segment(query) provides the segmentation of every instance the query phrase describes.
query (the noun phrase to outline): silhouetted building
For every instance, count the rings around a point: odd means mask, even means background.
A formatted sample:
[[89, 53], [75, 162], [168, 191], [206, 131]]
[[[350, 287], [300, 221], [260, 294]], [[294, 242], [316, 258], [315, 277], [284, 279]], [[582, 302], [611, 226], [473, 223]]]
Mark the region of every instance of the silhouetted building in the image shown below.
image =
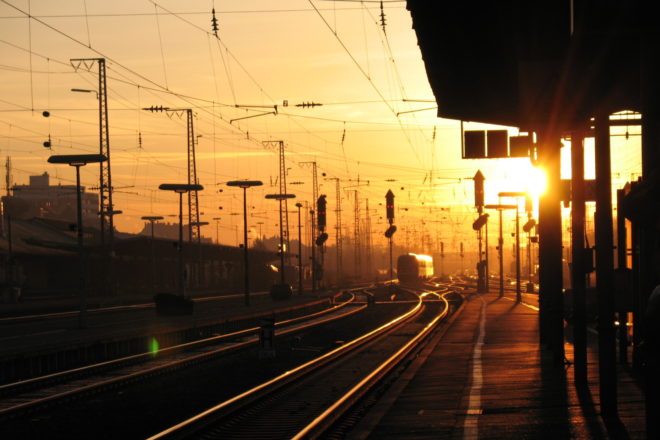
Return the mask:
[[[77, 209], [76, 204], [76, 185], [62, 185], [50, 186], [48, 173], [44, 171], [43, 175], [29, 176], [29, 185], [14, 185], [11, 189], [13, 195], [1, 197], [5, 213], [16, 219], [47, 218], [76, 222]], [[98, 222], [99, 199], [98, 194], [85, 192], [85, 187], [81, 187], [81, 195], [83, 222], [88, 225]]]

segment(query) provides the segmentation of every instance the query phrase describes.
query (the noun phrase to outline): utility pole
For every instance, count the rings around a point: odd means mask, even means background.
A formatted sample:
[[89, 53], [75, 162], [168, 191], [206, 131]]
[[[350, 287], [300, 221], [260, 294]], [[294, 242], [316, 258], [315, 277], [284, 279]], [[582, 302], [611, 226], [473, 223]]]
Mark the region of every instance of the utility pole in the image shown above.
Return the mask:
[[372, 273], [372, 247], [371, 224], [371, 217], [369, 211], [369, 201], [367, 197], [366, 201], [366, 212], [367, 214], [365, 218], [366, 245], [366, 271], [367, 279], [371, 279]]
[[[354, 189], [355, 202], [354, 209], [354, 252], [356, 273], [358, 277], [362, 277], [361, 251], [360, 222], [360, 208], [359, 193], [358, 189]], [[346, 187], [344, 188], [357, 188], [363, 186], [367, 186], [371, 183], [367, 181], [362, 184], [358, 175], [357, 184]]]
[[336, 265], [337, 277], [338, 285], [342, 277], [343, 270], [342, 265], [342, 234], [341, 211], [341, 196], [340, 179], [335, 177], [333, 178], [326, 178], [326, 180], [334, 180], [336, 185], [336, 227], [335, 225], [336, 233]]
[[[272, 141], [263, 141], [262, 144], [266, 147], [271, 147], [276, 145], [278, 149], [279, 161], [279, 193], [282, 198], [286, 193], [287, 195], [286, 173], [285, 146], [283, 140], [274, 140]], [[283, 202], [284, 206], [282, 207], [284, 214], [282, 218], [282, 224], [281, 228], [283, 241], [286, 245], [286, 251], [285, 255], [288, 261], [289, 255], [288, 251], [290, 246], [289, 221], [289, 214], [287, 198], [283, 198]]]
[[[312, 170], [312, 204], [317, 203], [319, 196], [318, 178], [317, 169], [317, 161], [308, 161], [306, 162], [300, 162], [299, 166], [311, 166]], [[317, 233], [317, 224], [313, 221], [311, 225], [311, 230], [312, 242], [316, 241]], [[321, 260], [324, 258], [321, 256]]]
[[445, 275], [444, 266], [444, 260], [445, 256], [444, 251], [444, 242], [440, 242], [440, 253], [441, 261], [440, 259], [441, 267], [441, 277], [443, 280]]
[[[311, 269], [312, 285], [312, 293], [316, 293], [317, 286], [316, 273], [316, 261], [315, 242], [314, 235], [311, 236], [312, 239], [310, 244], [311, 246], [311, 263], [312, 271]], [[315, 211], [312, 209], [308, 211], [311, 216], [311, 220], [312, 226], [315, 222]]]
[[[164, 112], [170, 117], [175, 116], [182, 117], [185, 112], [187, 125], [187, 163], [188, 175], [187, 184], [192, 186], [199, 185], [196, 170], [196, 153], [195, 149], [196, 139], [194, 133], [193, 113], [191, 108], [172, 108], [160, 106], [152, 106], [142, 109], [153, 113], [160, 112]], [[201, 237], [199, 213], [198, 194], [198, 190], [192, 190], [187, 193], [188, 201], [188, 242], [194, 241], [201, 242]]]
[[359, 191], [354, 189], [355, 204], [354, 202], [354, 237], [355, 235], [354, 244], [356, 275], [361, 279], [362, 272], [361, 249], [361, 236], [360, 225], [360, 210]]
[[303, 282], [302, 259], [302, 232], [301, 213], [301, 209], [303, 204], [299, 202], [295, 204], [298, 209], [297, 215], [298, 213], [298, 275], [299, 291], [299, 295], [303, 295]]
[[12, 180], [11, 176], [12, 168], [11, 161], [11, 157], [7, 155], [5, 164], [6, 172], [5, 181], [6, 189], [5, 187], [6, 196], [9, 197], [11, 196], [11, 184]]
[[[188, 185], [199, 184], [196, 169], [196, 151], [195, 153], [196, 139], [194, 133], [193, 114], [192, 109], [186, 109], [187, 129], [187, 154], [188, 176]], [[201, 237], [199, 213], [199, 208], [198, 191], [188, 192], [188, 202], [189, 218], [188, 233], [190, 243], [195, 238], [199, 245], [201, 242]], [[193, 223], [197, 225], [194, 228]]]
[[106, 62], [105, 58], [79, 58], [69, 60], [76, 72], [82, 66], [85, 70], [90, 71], [95, 62], [98, 66], [98, 86], [97, 95], [99, 107], [99, 154], [105, 156], [107, 160], [100, 162], [100, 182], [99, 187], [100, 207], [99, 212], [101, 240], [101, 248], [105, 248], [107, 238], [109, 252], [112, 252], [114, 234], [113, 215], [106, 215], [114, 210], [112, 198], [111, 160], [109, 136], [108, 108], [107, 97], [106, 66]]
[[[6, 188], [5, 187], [7, 199], [11, 196], [11, 157], [7, 155], [5, 164], [6, 172], [5, 180]], [[4, 222], [4, 217], [7, 216], [7, 220], [9, 223], [9, 215], [0, 203], [0, 207], [3, 211], [0, 216], [0, 235], [4, 234], [5, 229]], [[9, 229], [9, 224], [7, 226]]]

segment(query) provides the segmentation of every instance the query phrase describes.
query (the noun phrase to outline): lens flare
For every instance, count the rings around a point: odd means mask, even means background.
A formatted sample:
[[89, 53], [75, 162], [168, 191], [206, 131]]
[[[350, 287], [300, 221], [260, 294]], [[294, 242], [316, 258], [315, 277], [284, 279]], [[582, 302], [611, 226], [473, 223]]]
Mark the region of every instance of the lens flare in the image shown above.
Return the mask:
[[153, 337], [152, 337], [149, 342], [149, 352], [150, 352], [152, 356], [156, 356], [159, 350], [159, 344], [155, 337], [154, 339]]

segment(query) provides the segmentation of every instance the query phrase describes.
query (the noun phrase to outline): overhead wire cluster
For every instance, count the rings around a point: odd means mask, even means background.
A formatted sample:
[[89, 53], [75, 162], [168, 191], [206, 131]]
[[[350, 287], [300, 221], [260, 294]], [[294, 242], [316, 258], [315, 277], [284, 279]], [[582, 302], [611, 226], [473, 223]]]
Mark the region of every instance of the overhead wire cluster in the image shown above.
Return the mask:
[[[242, 111], [250, 117], [271, 114], [252, 106], [238, 104], [235, 81], [230, 64], [236, 66], [274, 108], [278, 118], [283, 117], [308, 137], [306, 144], [294, 136], [287, 142], [291, 155], [286, 159], [296, 164], [296, 155], [307, 152], [302, 159], [309, 157], [309, 153], [321, 156], [324, 162], [319, 168], [325, 173], [347, 179], [352, 177], [345, 145], [347, 141], [346, 123], [353, 125], [376, 123], [372, 121], [354, 121], [293, 114], [277, 110], [277, 102], [238, 59], [221, 38], [215, 7], [211, 9], [210, 28], [206, 30], [185, 17], [191, 13], [174, 12], [156, 1], [146, 0], [154, 6], [156, 20], [165, 15], [175, 18], [209, 37], [209, 50], [214, 77], [216, 76], [214, 55], [220, 58], [233, 103], [221, 102], [219, 98], [218, 79], [214, 78], [217, 99], [198, 97], [177, 91], [175, 87], [168, 84], [166, 56], [158, 22], [160, 54], [163, 66], [163, 82], [153, 79], [126, 65], [116, 58], [95, 47], [90, 34], [88, 18], [98, 15], [84, 13], [87, 31], [87, 42], [81, 40], [65, 30], [45, 21], [46, 16], [36, 16], [6, 0], [1, 0], [3, 4], [28, 18], [27, 23], [35, 22], [84, 49], [108, 60], [108, 82], [132, 86], [137, 90], [138, 99], [125, 96], [114, 86], [109, 86], [112, 101], [117, 110], [133, 111], [140, 108], [146, 100], [144, 94], [155, 100], [150, 109], [163, 109], [183, 103], [195, 110], [200, 127], [197, 131], [213, 142], [216, 157], [216, 142], [245, 149], [247, 154], [261, 148], [261, 141], [281, 135], [269, 130], [268, 124], [258, 124], [265, 128], [237, 123], [240, 118], [231, 118], [227, 112]], [[336, 31], [332, 29], [317, 6], [310, 0], [310, 5], [328, 27], [380, 99], [376, 102], [384, 104], [396, 119], [395, 125], [405, 138], [410, 150], [420, 163], [420, 168], [407, 169], [398, 165], [390, 165], [376, 161], [362, 161], [364, 165], [411, 175], [411, 180], [424, 176], [436, 165], [423, 159], [416, 141], [411, 134], [409, 125], [402, 120], [392, 103], [406, 100], [404, 82], [398, 70], [385, 31], [386, 24], [383, 5], [380, 1], [380, 19], [375, 18], [365, 4], [351, 10], [363, 10], [375, 26], [382, 29], [382, 40], [385, 56], [390, 62], [400, 91], [400, 99], [389, 99], [354, 56]], [[186, 166], [165, 161], [146, 147], [150, 136], [182, 136], [176, 131], [183, 128], [183, 123], [176, 122], [167, 133], [142, 128], [143, 122], [138, 110], [138, 127], [122, 126], [111, 121], [111, 136], [135, 136], [135, 147], [130, 147], [123, 143], [113, 148], [115, 154], [126, 155], [136, 162], [131, 183], [125, 175], [118, 178], [118, 185], [136, 185], [136, 197], [153, 201], [154, 195], [149, 186], [137, 186], [138, 167], [148, 162], [183, 175]], [[69, 137], [60, 135], [54, 136], [53, 147], [89, 152], [97, 148], [95, 139], [69, 133]], [[58, 65], [70, 68], [69, 63], [33, 51], [31, 44], [26, 48], [14, 43], [0, 40], [15, 49], [29, 53], [30, 65], [29, 69], [30, 76], [37, 73], [54, 74], [73, 74], [70, 70], [40, 72], [32, 68], [32, 57], [36, 56]], [[341, 123], [341, 136], [334, 139], [304, 125], [301, 120], [316, 119]], [[212, 187], [235, 176], [228, 174], [218, 174], [214, 157]], [[35, 112], [34, 96], [30, 96], [30, 106], [0, 100], [18, 110]], [[310, 109], [334, 103], [307, 101], [294, 106], [303, 109]], [[203, 194], [204, 202], [202, 209], [215, 210], [215, 202], [210, 200], [218, 194]], [[90, 121], [53, 114], [54, 119], [65, 119], [69, 123], [93, 125]], [[33, 135], [34, 139], [22, 138], [27, 142], [39, 144], [38, 136], [50, 137], [50, 133], [25, 130]], [[83, 71], [76, 74], [92, 87], [95, 79]], [[366, 188], [369, 197], [380, 198], [381, 194], [375, 193], [376, 189]], [[0, 65], [0, 69], [21, 70], [16, 66]], [[421, 128], [413, 128], [421, 138], [426, 136]], [[211, 51], [211, 40], [216, 40], [216, 52]], [[336, 152], [328, 149], [328, 145], [340, 148]], [[209, 176], [208, 171], [200, 171], [206, 180]], [[157, 197], [158, 202], [166, 202], [165, 197]], [[63, 108], [63, 112], [76, 110]]]

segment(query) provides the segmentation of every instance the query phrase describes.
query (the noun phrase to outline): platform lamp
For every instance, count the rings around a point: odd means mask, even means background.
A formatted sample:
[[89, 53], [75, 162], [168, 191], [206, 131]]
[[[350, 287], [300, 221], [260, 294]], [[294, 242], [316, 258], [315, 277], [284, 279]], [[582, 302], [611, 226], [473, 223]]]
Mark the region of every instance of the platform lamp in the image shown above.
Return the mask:
[[243, 188], [243, 215], [244, 237], [244, 287], [245, 305], [250, 306], [249, 287], [249, 280], [248, 240], [247, 211], [246, 192], [248, 188], [256, 186], [262, 186], [264, 182], [256, 180], [239, 180], [227, 182], [227, 186]]
[[183, 194], [192, 191], [199, 191], [204, 189], [202, 185], [198, 184], [188, 184], [164, 183], [158, 186], [160, 190], [171, 191], [179, 194], [179, 236], [177, 252], [179, 273], [178, 279], [179, 283], [178, 287], [180, 296], [185, 297], [184, 274], [183, 247]]
[[152, 291], [155, 295], [156, 276], [155, 253], [155, 248], [154, 250], [155, 242], [155, 233], [154, 235], [155, 224], [153, 224], [157, 221], [165, 219], [163, 216], [142, 216], [141, 219], [151, 222], [151, 255]]
[[519, 199], [522, 198], [526, 199], [529, 198], [529, 193], [525, 192], [499, 192], [497, 196], [501, 198], [503, 197], [516, 198], [515, 212], [516, 242], [515, 241], [516, 249], [516, 300], [518, 303], [522, 302], [521, 276], [520, 253], [520, 245], [519, 210]]
[[297, 213], [298, 215], [298, 269], [299, 281], [299, 294], [302, 295], [303, 291], [303, 283], [302, 260], [302, 236], [301, 232], [302, 228], [301, 219], [301, 213], [302, 203], [299, 202], [295, 205], [298, 209]]
[[502, 215], [503, 210], [508, 209], [517, 209], [517, 205], [491, 204], [483, 206], [487, 209], [496, 209], [499, 213], [499, 237], [498, 242], [499, 258], [500, 280], [500, 292], [499, 296], [502, 297], [504, 296], [503, 257], [503, 226], [502, 222], [503, 220]]
[[107, 160], [107, 156], [100, 154], [82, 154], [78, 155], [53, 155], [48, 158], [48, 162], [54, 164], [65, 164], [76, 168], [76, 189], [77, 211], [77, 232], [79, 256], [79, 298], [80, 304], [79, 323], [79, 328], [86, 328], [87, 301], [85, 281], [86, 283], [86, 276], [83, 235], [82, 204], [81, 196], [80, 175], [80, 167], [87, 165], [89, 163], [99, 163]]

